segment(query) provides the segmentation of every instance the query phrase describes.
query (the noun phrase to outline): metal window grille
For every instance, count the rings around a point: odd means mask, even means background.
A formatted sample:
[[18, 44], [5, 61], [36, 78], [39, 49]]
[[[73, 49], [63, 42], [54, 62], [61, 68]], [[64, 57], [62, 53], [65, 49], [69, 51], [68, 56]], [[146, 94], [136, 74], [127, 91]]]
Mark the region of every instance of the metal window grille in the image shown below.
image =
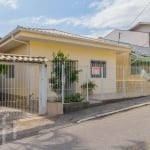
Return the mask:
[[100, 77], [106, 78], [106, 63], [107, 62], [103, 61], [92, 60], [91, 63], [91, 77], [94, 78], [102, 78]]

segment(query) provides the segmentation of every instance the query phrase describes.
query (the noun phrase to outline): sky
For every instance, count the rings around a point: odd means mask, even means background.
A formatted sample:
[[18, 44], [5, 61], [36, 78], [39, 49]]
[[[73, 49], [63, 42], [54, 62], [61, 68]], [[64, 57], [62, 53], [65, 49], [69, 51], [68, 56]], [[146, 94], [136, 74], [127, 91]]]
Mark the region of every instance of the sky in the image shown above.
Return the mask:
[[[91, 37], [103, 37], [113, 30], [116, 29], [120, 29], [125, 30], [129, 28], [138, 22], [150, 22], [150, 0], [0, 0], [0, 38], [6, 35], [14, 29], [19, 25], [21, 26], [28, 27], [40, 28], [49, 29], [55, 29]], [[146, 6], [145, 11], [135, 20], [138, 15]]]

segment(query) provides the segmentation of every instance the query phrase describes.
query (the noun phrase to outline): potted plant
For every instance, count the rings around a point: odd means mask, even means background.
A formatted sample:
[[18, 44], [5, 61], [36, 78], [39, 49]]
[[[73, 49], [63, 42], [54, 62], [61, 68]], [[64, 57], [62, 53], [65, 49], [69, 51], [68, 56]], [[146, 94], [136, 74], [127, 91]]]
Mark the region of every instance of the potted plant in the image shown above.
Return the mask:
[[85, 83], [81, 85], [81, 87], [84, 91], [85, 94], [86, 91], [88, 86], [88, 91], [89, 95], [92, 95], [94, 90], [96, 86], [97, 85], [93, 82], [95, 81], [88, 81], [88, 83]]

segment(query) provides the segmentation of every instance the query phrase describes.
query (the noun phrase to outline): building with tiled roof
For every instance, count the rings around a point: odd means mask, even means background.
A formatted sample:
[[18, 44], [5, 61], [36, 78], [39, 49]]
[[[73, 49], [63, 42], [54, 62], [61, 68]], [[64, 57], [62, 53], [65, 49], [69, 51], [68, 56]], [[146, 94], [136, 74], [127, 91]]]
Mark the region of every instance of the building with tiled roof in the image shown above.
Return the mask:
[[[53, 57], [53, 54], [60, 50], [66, 55], [68, 55], [70, 60], [77, 62], [78, 68], [83, 71], [80, 74], [80, 82], [78, 87], [85, 82], [85, 78], [86, 78], [84, 74], [87, 72], [87, 76], [89, 77], [89, 80], [93, 80], [96, 83], [98, 83], [97, 87], [94, 92], [95, 94], [99, 94], [101, 86], [99, 83], [99, 80], [102, 76], [104, 79], [104, 88], [107, 90], [104, 92], [115, 92], [117, 88], [113, 88], [116, 86], [116, 73], [117, 57], [121, 54], [130, 54], [130, 46], [126, 45], [108, 42], [103, 39], [92, 38], [79, 35], [53, 29], [49, 29], [29, 28], [19, 26], [11, 32], [0, 40], [0, 44], [1, 52], [14, 54], [21, 55], [28, 55], [36, 57], [45, 57], [52, 61]], [[109, 83], [109, 88], [106, 87]], [[88, 68], [88, 72], [86, 71]]]

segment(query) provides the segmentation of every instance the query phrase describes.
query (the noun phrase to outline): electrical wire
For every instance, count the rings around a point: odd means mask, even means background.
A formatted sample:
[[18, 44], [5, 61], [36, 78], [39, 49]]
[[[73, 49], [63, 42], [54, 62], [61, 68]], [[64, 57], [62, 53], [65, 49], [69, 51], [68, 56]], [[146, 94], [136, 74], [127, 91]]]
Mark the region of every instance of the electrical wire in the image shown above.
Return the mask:
[[135, 18], [128, 26], [129, 27], [141, 16], [146, 9], [150, 4], [150, 0], [142, 10]]

